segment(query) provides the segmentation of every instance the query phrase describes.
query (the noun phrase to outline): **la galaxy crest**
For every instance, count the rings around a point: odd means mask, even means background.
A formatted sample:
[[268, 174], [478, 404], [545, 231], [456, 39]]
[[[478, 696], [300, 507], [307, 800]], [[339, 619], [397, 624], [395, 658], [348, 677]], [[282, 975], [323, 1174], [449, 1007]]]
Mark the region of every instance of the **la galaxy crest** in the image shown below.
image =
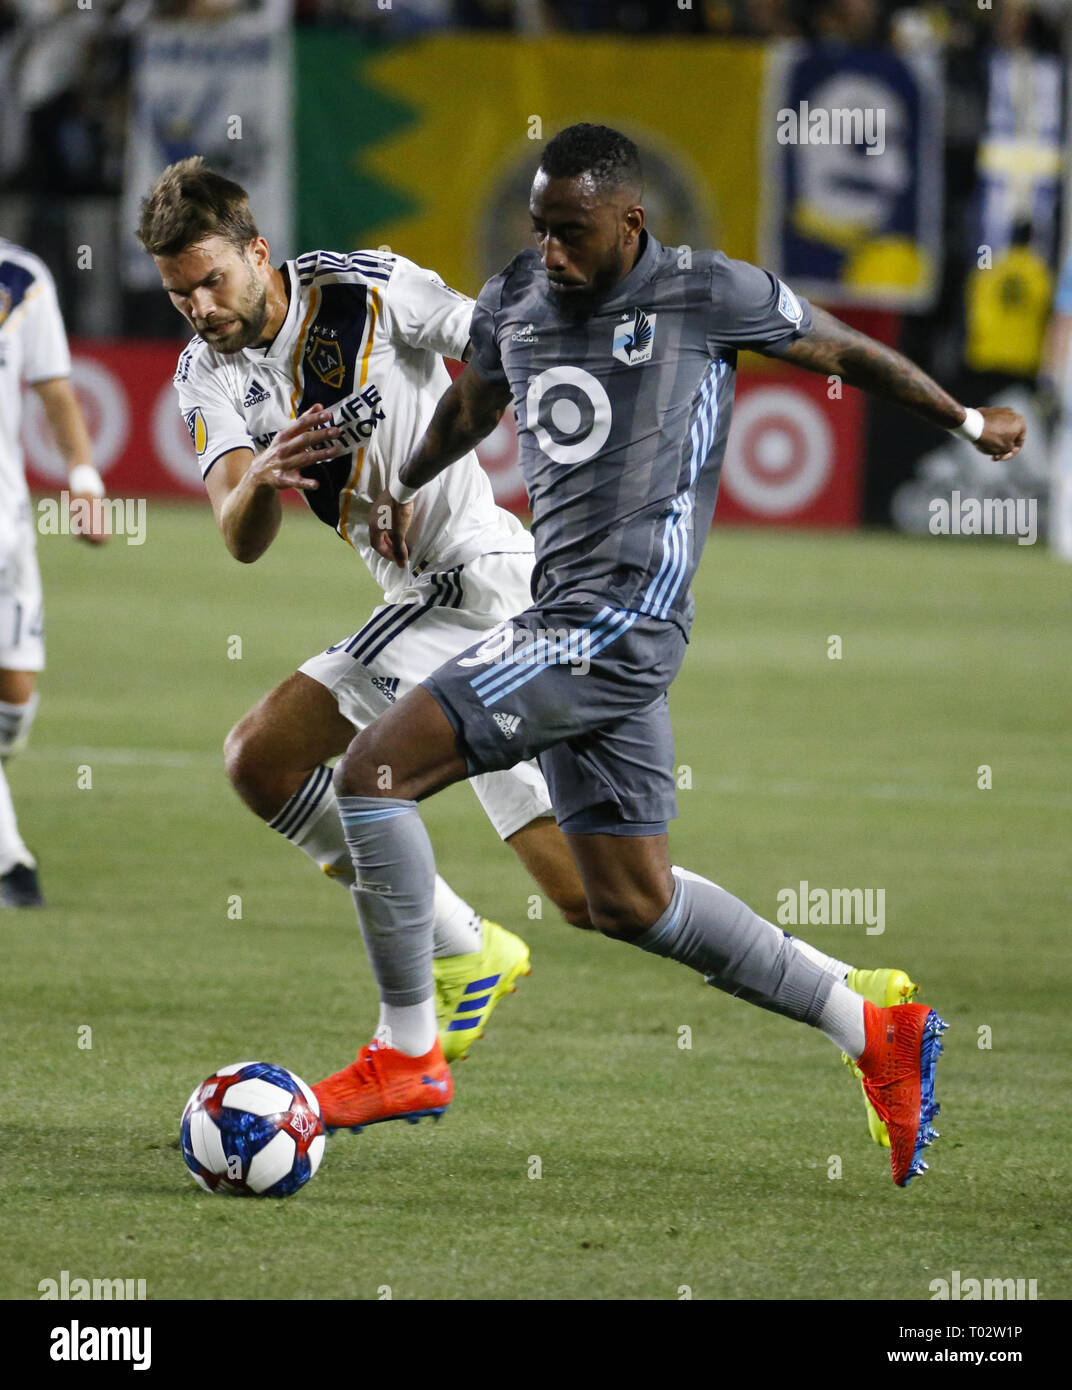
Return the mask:
[[4, 286], [0, 284], [0, 325], [1, 327], [10, 314], [12, 305], [12, 297], [10, 291]]
[[344, 383], [346, 370], [341, 347], [335, 330], [317, 327], [310, 337], [305, 350], [305, 359], [312, 372], [325, 384], [333, 389], [340, 389]]
[[640, 308], [623, 315], [621, 320], [615, 325], [612, 348], [612, 356], [628, 365], [637, 365], [650, 361], [653, 352], [657, 314], [646, 315]]

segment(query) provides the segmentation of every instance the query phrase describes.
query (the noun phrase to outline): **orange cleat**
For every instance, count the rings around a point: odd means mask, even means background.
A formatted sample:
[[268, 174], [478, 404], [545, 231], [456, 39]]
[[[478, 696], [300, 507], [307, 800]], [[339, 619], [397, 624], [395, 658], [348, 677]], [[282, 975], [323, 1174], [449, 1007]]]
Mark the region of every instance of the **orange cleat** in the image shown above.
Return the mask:
[[934, 1074], [942, 1046], [939, 1036], [948, 1026], [934, 1010], [924, 1005], [908, 1004], [880, 1008], [864, 1000], [866, 1048], [857, 1062], [866, 1096], [888, 1128], [891, 1150], [891, 1168], [894, 1184], [904, 1187], [913, 1176], [921, 1175], [929, 1166], [922, 1159], [923, 1150], [939, 1137], [930, 1122], [940, 1110], [934, 1099]]
[[353, 1064], [313, 1086], [328, 1133], [346, 1127], [357, 1134], [367, 1125], [394, 1119], [404, 1119], [415, 1124], [421, 1117], [430, 1116], [438, 1120], [452, 1099], [454, 1085], [438, 1039], [430, 1051], [419, 1057], [413, 1057], [375, 1041], [362, 1048]]

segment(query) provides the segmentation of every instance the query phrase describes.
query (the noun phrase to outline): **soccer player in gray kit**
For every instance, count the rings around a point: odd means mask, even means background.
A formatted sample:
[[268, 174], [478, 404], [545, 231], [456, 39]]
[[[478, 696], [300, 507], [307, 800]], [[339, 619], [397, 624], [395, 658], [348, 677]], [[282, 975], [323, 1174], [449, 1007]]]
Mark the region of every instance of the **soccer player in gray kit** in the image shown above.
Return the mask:
[[[966, 409], [911, 362], [798, 298], [773, 274], [710, 250], [681, 257], [645, 230], [639, 153], [628, 138], [603, 126], [577, 125], [562, 131], [544, 150], [528, 203], [537, 243], [484, 285], [472, 319], [472, 360], [442, 398], [422, 442], [372, 509], [371, 544], [404, 567], [412, 495], [489, 433], [511, 402], [517, 412], [520, 460], [531, 503], [536, 556], [532, 606], [442, 667], [356, 737], [334, 771], [340, 810], [355, 869], [354, 897], [381, 996], [380, 1027], [354, 1063], [315, 1087], [329, 1128], [441, 1113], [452, 1097], [452, 1079], [437, 1045], [431, 966], [435, 864], [416, 802], [453, 782], [537, 756], [585, 887], [591, 921], [609, 937], [690, 966], [723, 991], [819, 1029], [857, 1063], [867, 1097], [889, 1129], [893, 1181], [901, 1187], [924, 1168], [922, 1152], [935, 1136], [933, 1082], [944, 1021], [921, 1003], [879, 1007], [843, 982], [847, 967], [789, 938], [715, 883], [670, 864], [666, 824], [676, 813], [668, 690], [684, 657], [693, 611], [690, 584], [711, 524], [730, 420], [738, 348], [749, 348], [870, 391], [964, 437], [992, 458], [1011, 458], [1023, 444], [1025, 422], [1009, 408]], [[384, 765], [392, 769], [390, 791], [378, 786]]]

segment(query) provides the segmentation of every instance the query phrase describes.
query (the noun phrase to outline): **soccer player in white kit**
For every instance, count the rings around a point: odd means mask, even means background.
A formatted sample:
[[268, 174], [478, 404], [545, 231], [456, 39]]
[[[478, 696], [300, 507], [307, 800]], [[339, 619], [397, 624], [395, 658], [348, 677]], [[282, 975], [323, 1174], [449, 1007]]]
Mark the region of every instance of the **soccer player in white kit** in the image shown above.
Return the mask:
[[[3, 765], [27, 743], [38, 704], [36, 677], [45, 665], [42, 590], [35, 545], [35, 525], [20, 442], [23, 384], [33, 387], [42, 403], [52, 433], [67, 466], [71, 498], [101, 498], [104, 484], [92, 463], [89, 437], [70, 380], [70, 355], [52, 277], [43, 262], [29, 251], [0, 238], [0, 907], [43, 906], [35, 858], [21, 837]], [[98, 544], [107, 538], [97, 511], [91, 522], [76, 533], [89, 542]]]
[[[384, 602], [359, 630], [310, 660], [266, 697], [230, 732], [225, 748], [229, 779], [247, 805], [333, 877], [354, 884], [327, 760], [343, 752], [353, 736], [434, 670], [527, 605], [534, 544], [518, 520], [495, 505], [489, 482], [472, 454], [423, 495], [411, 532], [412, 563], [402, 572], [369, 544], [370, 507], [416, 444], [450, 378], [441, 358], [467, 356], [472, 302], [408, 259], [380, 252], [311, 252], [274, 268], [242, 189], [193, 158], [166, 168], [145, 198], [138, 232], [174, 305], [197, 333], [180, 357], [174, 383], [223, 538], [233, 556], [248, 564], [264, 554], [281, 525], [280, 491], [296, 487], [317, 516], [358, 553], [384, 591]], [[518, 937], [483, 919], [438, 879], [434, 952], [439, 1030], [447, 1058], [463, 1057], [499, 999], [528, 968], [529, 949]], [[525, 763], [471, 782], [491, 821], [569, 922], [587, 926], [583, 891], [536, 765]]]

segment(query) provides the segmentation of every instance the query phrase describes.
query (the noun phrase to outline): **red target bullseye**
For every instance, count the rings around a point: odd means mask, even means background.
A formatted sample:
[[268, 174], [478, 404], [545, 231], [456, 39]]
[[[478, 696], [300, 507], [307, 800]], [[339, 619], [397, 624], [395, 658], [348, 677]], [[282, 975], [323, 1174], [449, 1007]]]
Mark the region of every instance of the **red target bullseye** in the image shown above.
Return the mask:
[[804, 395], [782, 386], [756, 389], [745, 396], [735, 410], [722, 482], [738, 504], [761, 516], [788, 516], [810, 505], [826, 486], [833, 467], [834, 437], [822, 410]]

